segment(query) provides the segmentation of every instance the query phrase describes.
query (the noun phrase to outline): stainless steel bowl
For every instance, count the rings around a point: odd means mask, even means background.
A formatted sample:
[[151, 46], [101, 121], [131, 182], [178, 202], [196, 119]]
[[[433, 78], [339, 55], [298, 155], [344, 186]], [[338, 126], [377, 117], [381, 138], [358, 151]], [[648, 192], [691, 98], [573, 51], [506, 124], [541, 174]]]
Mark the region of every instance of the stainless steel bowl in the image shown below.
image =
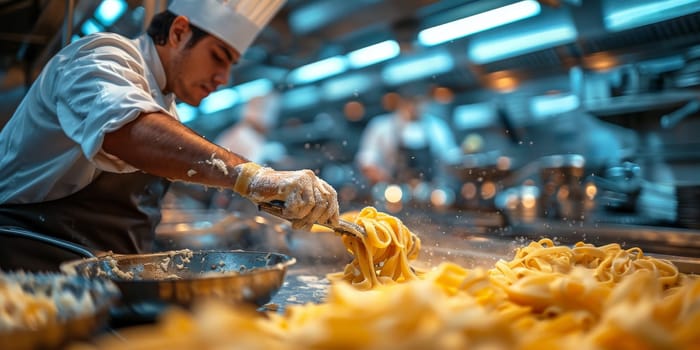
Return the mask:
[[66, 273], [93, 278], [108, 278], [118, 286], [122, 295], [121, 304], [128, 306], [149, 304], [154, 305], [169, 305], [176, 304], [187, 306], [198, 300], [208, 298], [216, 298], [233, 303], [242, 303], [260, 306], [268, 302], [275, 293], [281, 288], [287, 268], [296, 262], [294, 258], [279, 253], [246, 251], [199, 251], [182, 250], [149, 254], [108, 255], [64, 263], [60, 269]]

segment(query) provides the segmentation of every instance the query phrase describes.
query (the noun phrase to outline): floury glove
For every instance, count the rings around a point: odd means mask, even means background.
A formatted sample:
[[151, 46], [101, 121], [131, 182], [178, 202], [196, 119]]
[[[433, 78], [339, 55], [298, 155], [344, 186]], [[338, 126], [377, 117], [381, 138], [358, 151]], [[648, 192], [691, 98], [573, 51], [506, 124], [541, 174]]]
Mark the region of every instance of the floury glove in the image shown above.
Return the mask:
[[314, 223], [337, 225], [340, 216], [336, 190], [326, 182], [315, 175], [311, 170], [285, 171], [276, 171], [270, 168], [264, 167], [252, 162], [236, 165], [233, 169], [237, 176], [233, 189], [238, 193], [256, 203], [283, 201], [285, 205], [282, 216], [291, 222], [294, 229], [310, 230]]

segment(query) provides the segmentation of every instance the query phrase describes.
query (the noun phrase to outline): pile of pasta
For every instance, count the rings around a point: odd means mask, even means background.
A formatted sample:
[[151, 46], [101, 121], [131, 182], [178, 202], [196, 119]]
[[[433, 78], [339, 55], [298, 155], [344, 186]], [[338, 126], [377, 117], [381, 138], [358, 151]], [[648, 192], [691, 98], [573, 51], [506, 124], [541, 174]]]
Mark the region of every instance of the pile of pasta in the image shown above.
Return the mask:
[[21, 284], [8, 275], [3, 272], [0, 275], [0, 333], [17, 330], [32, 329], [36, 329], [41, 327], [56, 319], [58, 315], [58, 309], [50, 295], [46, 295], [42, 293], [34, 293], [26, 291]]
[[[0, 336], [10, 335], [14, 332], [33, 331], [44, 329], [49, 325], [61, 323], [94, 313], [98, 308], [107, 305], [119, 296], [117, 286], [108, 281], [99, 279], [93, 280], [88, 280], [78, 276], [69, 276], [62, 274], [49, 272], [37, 273], [18, 271], [0, 271]], [[61, 340], [54, 336], [51, 340]]]
[[[253, 310], [245, 311], [239, 307], [210, 303], [202, 304], [191, 312], [173, 309], [155, 326], [125, 330], [119, 338], [105, 336], [93, 345], [99, 348], [166, 349], [216, 349], [225, 348], [248, 349], [692, 349], [700, 346], [700, 279], [680, 273], [671, 262], [644, 255], [639, 248], [624, 249], [618, 244], [596, 246], [582, 242], [572, 246], [560, 246], [547, 239], [532, 242], [516, 250], [512, 261], [498, 261], [492, 269], [470, 269], [446, 262], [423, 274], [415, 274], [405, 263], [418, 252], [419, 241], [397, 221], [369, 209], [354, 219], [368, 231], [367, 247], [360, 247], [357, 241], [345, 240], [355, 259], [332, 284], [324, 303], [288, 306], [284, 313], [269, 313], [263, 318]], [[384, 248], [394, 245], [391, 251], [382, 251], [376, 242], [383, 242]], [[377, 238], [368, 233], [377, 229]], [[393, 243], [385, 244], [390, 236]]]

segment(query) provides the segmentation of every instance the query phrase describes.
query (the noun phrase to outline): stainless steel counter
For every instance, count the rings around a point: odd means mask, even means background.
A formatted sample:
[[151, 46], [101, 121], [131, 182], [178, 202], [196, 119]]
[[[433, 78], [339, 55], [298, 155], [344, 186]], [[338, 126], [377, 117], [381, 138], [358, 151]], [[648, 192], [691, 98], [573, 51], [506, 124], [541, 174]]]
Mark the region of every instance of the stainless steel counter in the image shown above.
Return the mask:
[[[345, 250], [339, 237], [332, 233], [320, 233], [294, 232], [288, 240], [291, 250], [287, 253], [297, 258], [298, 263], [289, 268], [283, 286], [273, 298], [268, 309], [277, 309], [281, 310], [290, 305], [321, 302], [325, 298], [330, 282], [326, 277], [327, 273], [343, 271], [344, 266], [353, 258]], [[523, 241], [476, 235], [467, 235], [444, 230], [442, 226], [431, 220], [423, 220], [423, 223], [415, 223], [407, 226], [421, 238], [422, 248], [418, 260], [412, 264], [418, 268], [427, 269], [438, 266], [441, 262], [450, 261], [469, 268], [479, 267], [490, 268], [500, 259], [510, 259], [516, 247], [522, 245]]]
[[[501, 218], [498, 213], [489, 212], [429, 211], [406, 210], [395, 214], [404, 224], [422, 239], [422, 248], [416, 266], [429, 269], [447, 260], [470, 268], [478, 267], [491, 268], [498, 259], [511, 259], [516, 248], [534, 240], [546, 237], [563, 244], [571, 244], [582, 241], [598, 245], [618, 243], [626, 247], [639, 246], [647, 253], [662, 254], [685, 257], [700, 257], [700, 232], [686, 229], [627, 224], [596, 223], [592, 221], [574, 222], [559, 220], [539, 220], [526, 223], [522, 222], [503, 227]], [[289, 268], [284, 285], [270, 303], [282, 309], [289, 305], [323, 301], [330, 282], [325, 278], [328, 273], [341, 271], [352, 257], [345, 249], [339, 237], [333, 233], [315, 233], [293, 230], [278, 219], [261, 213], [265, 220], [258, 219], [241, 235], [249, 245], [243, 249], [273, 251], [291, 255], [297, 259], [297, 263]], [[216, 240], [209, 243], [223, 249], [228, 243]], [[201, 246], [204, 250], [210, 246]]]
[[[618, 243], [625, 247], [639, 246], [646, 253], [674, 260], [684, 272], [700, 274], [700, 231], [676, 228], [633, 225], [605, 224], [588, 222], [574, 223], [563, 221], [538, 221], [526, 224], [520, 224], [500, 229], [482, 227], [473, 225], [473, 214], [451, 213], [420, 215], [405, 215], [397, 214], [412, 231], [418, 234], [422, 242], [421, 254], [415, 266], [428, 269], [448, 260], [469, 268], [479, 267], [490, 268], [500, 259], [510, 260], [516, 248], [526, 245], [529, 241], [547, 237], [563, 244], [571, 244], [582, 241], [598, 245]], [[290, 254], [298, 259], [298, 263], [289, 269], [284, 285], [271, 302], [282, 311], [287, 305], [322, 302], [327, 292], [329, 284], [325, 274], [341, 271], [351, 257], [344, 249], [340, 240], [335, 234], [325, 234], [301, 232], [294, 232], [287, 240]]]

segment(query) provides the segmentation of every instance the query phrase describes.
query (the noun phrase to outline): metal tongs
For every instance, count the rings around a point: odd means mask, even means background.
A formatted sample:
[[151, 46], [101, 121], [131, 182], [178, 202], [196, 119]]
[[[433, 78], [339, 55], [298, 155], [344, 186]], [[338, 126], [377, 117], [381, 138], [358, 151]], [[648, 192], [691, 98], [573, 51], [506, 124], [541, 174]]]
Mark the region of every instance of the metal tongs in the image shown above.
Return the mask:
[[[366, 231], [361, 226], [349, 221], [340, 219], [337, 226], [323, 223], [315, 223], [328, 228], [340, 234], [357, 236], [358, 237], [366, 237]], [[257, 204], [259, 209], [275, 216], [285, 219], [282, 214], [286, 204], [282, 201], [273, 201], [271, 202], [265, 202]]]

